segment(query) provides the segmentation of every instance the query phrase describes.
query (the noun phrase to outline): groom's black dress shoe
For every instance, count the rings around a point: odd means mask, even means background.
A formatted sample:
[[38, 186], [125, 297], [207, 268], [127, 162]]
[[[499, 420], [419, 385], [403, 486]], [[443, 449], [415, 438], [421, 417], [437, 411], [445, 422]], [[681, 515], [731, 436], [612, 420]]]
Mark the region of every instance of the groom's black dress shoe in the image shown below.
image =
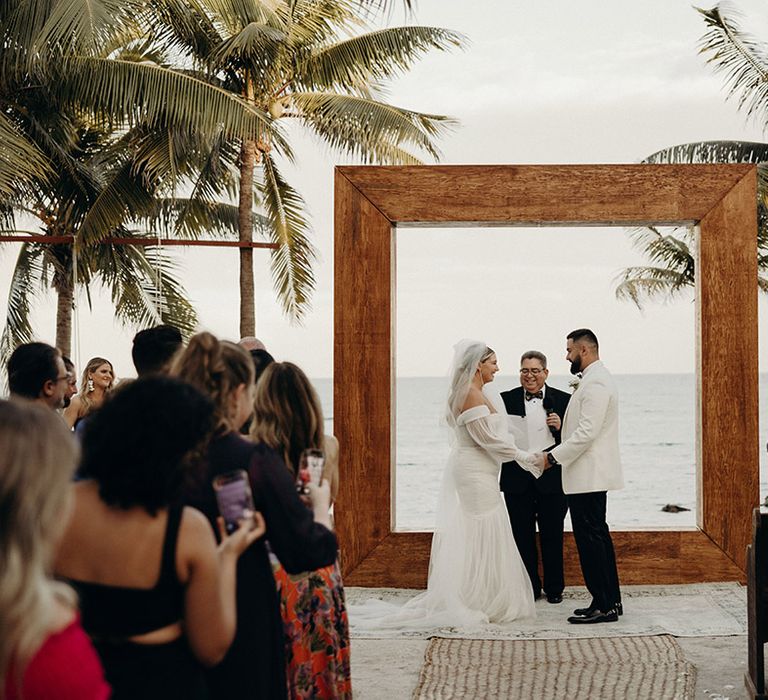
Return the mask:
[[563, 599], [562, 594], [547, 594], [547, 602], [551, 604], [557, 604], [561, 603]]
[[[581, 608], [574, 610], [574, 615], [583, 617], [591, 615], [599, 609], [592, 603], [589, 607], [585, 608]], [[621, 601], [614, 606], [618, 616], [623, 615], [623, 606]]]
[[615, 607], [609, 610], [604, 612], [597, 609], [593, 610], [589, 615], [577, 615], [567, 618], [567, 622], [574, 624], [593, 624], [607, 622], [614, 622], [618, 621], [618, 613]]

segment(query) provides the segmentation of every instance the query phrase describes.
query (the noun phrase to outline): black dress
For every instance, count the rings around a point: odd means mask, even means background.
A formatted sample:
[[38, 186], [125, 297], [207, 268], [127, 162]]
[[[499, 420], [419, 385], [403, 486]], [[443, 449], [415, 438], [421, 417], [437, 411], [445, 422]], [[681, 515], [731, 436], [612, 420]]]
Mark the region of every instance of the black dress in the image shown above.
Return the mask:
[[264, 445], [252, 443], [236, 433], [230, 432], [211, 441], [207, 457], [208, 467], [204, 482], [190, 492], [187, 503], [201, 510], [210, 520], [216, 532], [217, 505], [211, 482], [217, 475], [242, 468], [249, 474], [255, 507], [264, 517], [267, 529], [265, 538], [260, 539], [241, 555], [237, 569], [237, 631], [233, 644], [222, 662], [208, 672], [209, 686], [212, 698], [282, 699], [287, 697], [282, 623], [277, 592], [265, 540], [288, 572], [293, 574], [316, 569], [334, 563], [337, 555], [336, 534], [314, 521], [313, 514], [299, 499], [290, 473], [277, 453]]
[[113, 690], [112, 700], [169, 700], [175, 698], [190, 700], [202, 700], [208, 696], [203, 668], [193, 655], [184, 636], [172, 642], [160, 644], [139, 644], [128, 641], [130, 637], [143, 634], [183, 620], [184, 610], [185, 586], [178, 581], [176, 570], [176, 551], [179, 528], [183, 510], [181, 506], [169, 507], [158, 582], [150, 589], [129, 588], [75, 580], [69, 581], [79, 595], [83, 627], [91, 636], [105, 671], [105, 675]]

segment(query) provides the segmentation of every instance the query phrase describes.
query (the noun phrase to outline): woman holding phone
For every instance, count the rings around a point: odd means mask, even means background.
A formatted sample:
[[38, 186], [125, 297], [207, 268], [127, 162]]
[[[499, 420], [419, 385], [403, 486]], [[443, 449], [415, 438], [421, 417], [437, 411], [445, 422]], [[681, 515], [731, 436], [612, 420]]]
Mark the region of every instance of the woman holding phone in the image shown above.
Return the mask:
[[[237, 480], [236, 471], [246, 472], [256, 509], [263, 513], [270, 547], [291, 574], [326, 566], [336, 561], [337, 541], [331, 529], [328, 511], [330, 498], [328, 485], [309, 487], [310, 511], [299, 498], [291, 475], [279, 454], [263, 443], [254, 444], [237, 432], [253, 413], [254, 367], [250, 355], [236, 344], [219, 340], [209, 333], [200, 333], [192, 338], [183, 353], [177, 358], [173, 372], [207, 393], [215, 402], [217, 429], [206, 450], [207, 474], [197, 488], [189, 490], [187, 502], [203, 511], [212, 522], [217, 516], [221, 487]], [[208, 679], [215, 698], [286, 698], [287, 691], [280, 605], [267, 549], [263, 541], [259, 541], [240, 558], [237, 571], [237, 632], [234, 643], [221, 663], [209, 672]]]
[[83, 438], [82, 480], [73, 485], [74, 508], [59, 549], [54, 571], [69, 581], [79, 594], [84, 629], [91, 635], [114, 693], [113, 699], [208, 698], [202, 665], [214, 665], [224, 656], [235, 634], [235, 574], [238, 557], [265, 531], [261, 517], [245, 513], [237, 529], [217, 546], [210, 524], [200, 512], [179, 504], [184, 486], [191, 473], [192, 455], [213, 429], [214, 404], [193, 386], [172, 378], [157, 376], [138, 380], [117, 391], [89, 420]]
[[[342, 582], [338, 561], [317, 570], [298, 573], [287, 571], [281, 560], [276, 566], [275, 573], [281, 600], [281, 610], [286, 638], [287, 670], [290, 698], [352, 698], [348, 623]], [[324, 422], [321, 405], [314, 387], [301, 369], [291, 362], [269, 364], [260, 378], [256, 388], [251, 435], [254, 441], [269, 445], [282, 455], [294, 481], [307, 479], [328, 480], [334, 497], [338, 487], [338, 443], [334, 437], [323, 435]], [[326, 457], [324, 465], [312, 463]]]

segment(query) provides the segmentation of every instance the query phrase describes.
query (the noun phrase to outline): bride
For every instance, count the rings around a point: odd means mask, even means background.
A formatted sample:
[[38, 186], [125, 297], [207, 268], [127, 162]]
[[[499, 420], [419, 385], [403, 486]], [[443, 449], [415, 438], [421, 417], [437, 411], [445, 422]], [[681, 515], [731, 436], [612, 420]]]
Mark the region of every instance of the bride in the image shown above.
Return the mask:
[[491, 381], [499, 369], [494, 351], [483, 343], [464, 339], [454, 347], [454, 358], [450, 372], [450, 386], [445, 411], [445, 418], [453, 433], [453, 443], [443, 478], [431, 551], [427, 590], [409, 601], [393, 615], [384, 620], [375, 612], [377, 605], [354, 606], [350, 614], [354, 625], [375, 622], [386, 628], [469, 626], [488, 623], [502, 623], [535, 616], [531, 584], [514, 541], [506, 506], [499, 489], [500, 463], [514, 460], [538, 477], [542, 472], [533, 462], [530, 454], [517, 448], [506, 428], [506, 416], [498, 414], [482, 392], [483, 385]]

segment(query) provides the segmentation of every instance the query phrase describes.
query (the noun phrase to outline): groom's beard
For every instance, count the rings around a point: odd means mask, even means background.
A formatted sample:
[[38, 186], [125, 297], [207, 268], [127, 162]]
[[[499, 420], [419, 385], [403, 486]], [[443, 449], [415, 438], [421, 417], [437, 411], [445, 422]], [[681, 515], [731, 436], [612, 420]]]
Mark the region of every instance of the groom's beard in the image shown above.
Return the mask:
[[578, 374], [581, 370], [582, 363], [581, 362], [581, 358], [577, 357], [571, 362], [570, 369], [570, 373], [574, 375]]

